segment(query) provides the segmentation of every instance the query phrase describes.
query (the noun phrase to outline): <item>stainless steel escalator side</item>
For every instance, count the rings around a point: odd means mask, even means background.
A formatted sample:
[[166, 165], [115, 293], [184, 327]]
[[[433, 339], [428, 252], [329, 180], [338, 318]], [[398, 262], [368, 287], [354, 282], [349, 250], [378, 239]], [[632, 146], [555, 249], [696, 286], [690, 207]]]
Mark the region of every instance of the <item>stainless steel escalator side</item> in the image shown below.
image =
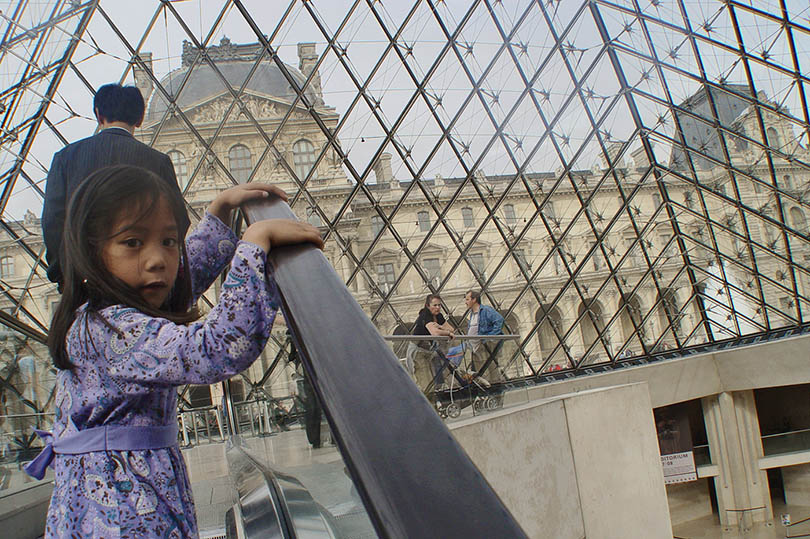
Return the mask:
[[238, 436], [231, 438], [226, 454], [230, 475], [236, 491], [237, 502], [228, 518], [226, 529], [228, 536], [243, 539], [275, 538], [284, 539], [306, 538], [317, 539], [335, 539], [336, 535], [318, 505], [303, 485], [294, 477], [277, 472], [247, 452]]

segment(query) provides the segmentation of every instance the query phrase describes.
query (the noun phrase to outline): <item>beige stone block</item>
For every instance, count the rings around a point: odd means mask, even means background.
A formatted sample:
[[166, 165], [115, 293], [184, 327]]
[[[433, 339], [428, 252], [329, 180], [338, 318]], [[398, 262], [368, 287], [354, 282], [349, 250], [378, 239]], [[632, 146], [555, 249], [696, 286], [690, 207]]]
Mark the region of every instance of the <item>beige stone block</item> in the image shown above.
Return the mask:
[[667, 498], [672, 526], [712, 515], [712, 510], [708, 484], [711, 478], [705, 478], [694, 481], [666, 485]]
[[672, 538], [672, 533], [649, 395], [645, 384], [635, 384], [564, 395], [473, 418], [451, 425], [452, 432], [530, 537], [563, 539], [644, 537], [649, 538]]
[[633, 384], [571, 395], [565, 398], [565, 407], [576, 472], [586, 536], [593, 537], [622, 539], [627, 537], [672, 538], [672, 532], [651, 404], [646, 384]]
[[782, 474], [786, 503], [791, 506], [810, 506], [810, 464], [801, 464], [803, 465], [789, 466], [782, 469]]
[[546, 537], [579, 539], [584, 536], [573, 458], [568, 440], [567, 428], [562, 399], [485, 415], [452, 425], [452, 432], [530, 537]]

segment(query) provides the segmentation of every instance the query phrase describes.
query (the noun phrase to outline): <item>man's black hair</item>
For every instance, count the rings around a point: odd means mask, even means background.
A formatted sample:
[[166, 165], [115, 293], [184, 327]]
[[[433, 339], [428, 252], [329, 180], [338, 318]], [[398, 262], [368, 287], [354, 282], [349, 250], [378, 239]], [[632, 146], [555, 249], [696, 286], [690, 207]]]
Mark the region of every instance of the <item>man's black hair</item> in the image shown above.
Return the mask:
[[111, 122], [119, 121], [134, 126], [139, 125], [143, 118], [145, 109], [145, 103], [140, 91], [136, 86], [124, 86], [114, 83], [101, 86], [96, 92], [93, 103], [94, 111], [100, 120]]
[[468, 290], [467, 292], [476, 303], [480, 304], [480, 292], [476, 290]]

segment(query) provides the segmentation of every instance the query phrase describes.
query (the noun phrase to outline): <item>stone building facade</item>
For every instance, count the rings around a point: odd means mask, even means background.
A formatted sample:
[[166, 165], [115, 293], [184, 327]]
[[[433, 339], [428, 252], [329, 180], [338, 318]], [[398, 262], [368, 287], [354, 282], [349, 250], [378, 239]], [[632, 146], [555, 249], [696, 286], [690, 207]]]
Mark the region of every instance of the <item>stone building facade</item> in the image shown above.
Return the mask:
[[[192, 212], [199, 216], [215, 195], [234, 181], [269, 181], [295, 194], [301, 184], [306, 188], [292, 206], [301, 219], [338, 232], [327, 244], [325, 254], [383, 334], [407, 334], [428, 292], [439, 291], [452, 322], [466, 329], [463, 295], [469, 289], [485, 289], [484, 299], [505, 314], [508, 332], [521, 336], [508, 352], [510, 376], [602, 362], [707, 341], [707, 331], [721, 337], [724, 324], [744, 333], [783, 325], [808, 309], [790, 299], [794, 284], [800, 296], [808, 297], [809, 276], [779, 256], [790, 248], [794, 260], [810, 259], [803, 244], [782, 233], [779, 222], [806, 236], [808, 220], [800, 203], [809, 185], [806, 171], [793, 166], [787, 156], [803, 152], [788, 124], [749, 106], [731, 93], [696, 94], [684, 103], [678, 116], [685, 141], [704, 150], [701, 157], [670, 149], [670, 168], [651, 171], [646, 150], [609, 142], [605, 156], [589, 170], [527, 171], [518, 177], [475, 172], [470, 177], [396, 178], [389, 153], [380, 154], [367, 187], [374, 201], [357, 196], [348, 208], [341, 208], [353, 187], [340, 156], [324, 133], [337, 128], [341, 115], [324, 101], [314, 44], [298, 44], [299, 65], [282, 71], [269, 59], [254, 67], [259, 45], [237, 45], [225, 39], [206, 51], [220, 73], [198, 59], [189, 43], [184, 47], [182, 66], [161, 80], [162, 87], [175, 92], [175, 104], [170, 105], [143, 71], [134, 70], [134, 80], [147, 98], [147, 115], [136, 136], [170, 156]], [[0, 249], [0, 276], [12, 290], [23, 290], [31, 272], [32, 256], [22, 251], [13, 235], [22, 236], [33, 250], [42, 249], [38, 218], [32, 213], [7, 231]], [[44, 284], [23, 296], [20, 309], [44, 331], [59, 297], [53, 285]], [[713, 108], [728, 125], [721, 139], [699, 118]], [[730, 172], [711, 158], [724, 150], [740, 172], [736, 185], [727, 181]], [[754, 135], [764, 128], [771, 147], [785, 147], [784, 156], [735, 133]], [[770, 185], [771, 169], [796, 203], [783, 203]], [[289, 368], [268, 392], [281, 394], [292, 390]], [[250, 378], [258, 381], [275, 358], [267, 357], [253, 367]], [[312, 110], [295, 95], [287, 76], [301, 86], [310, 78], [305, 94]], [[734, 203], [735, 196], [760, 213], [746, 213]], [[773, 308], [765, 312], [747, 297], [762, 299]], [[714, 186], [711, 192], [696, 189], [694, 178]], [[189, 123], [210, 148], [189, 136]], [[729, 259], [720, 267], [712, 251], [722, 252]], [[752, 253], [757, 271], [768, 279], [752, 279]], [[742, 319], [724, 319], [732, 306]], [[233, 104], [233, 92], [241, 92], [242, 107]], [[428, 196], [408, 196], [417, 188]], [[9, 296], [1, 300], [12, 310]]]

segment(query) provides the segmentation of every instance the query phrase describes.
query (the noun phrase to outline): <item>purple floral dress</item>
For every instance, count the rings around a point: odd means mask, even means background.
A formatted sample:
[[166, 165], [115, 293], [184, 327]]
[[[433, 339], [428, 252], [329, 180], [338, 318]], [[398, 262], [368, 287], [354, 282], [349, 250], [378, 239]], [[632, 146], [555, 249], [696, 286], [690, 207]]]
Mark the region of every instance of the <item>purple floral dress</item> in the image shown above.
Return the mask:
[[[165, 426], [177, 421], [177, 386], [185, 384], [211, 384], [225, 379], [247, 368], [261, 353], [267, 341], [279, 304], [275, 282], [265, 276], [265, 251], [248, 242], [239, 242], [231, 230], [208, 213], [186, 240], [195, 298], [209, 286], [229, 261], [232, 265], [217, 304], [206, 317], [186, 326], [143, 314], [135, 309], [121, 305], [111, 306], [100, 312], [118, 333], [81, 308], [67, 338], [67, 348], [74, 369], [60, 371], [57, 378], [56, 415], [53, 431], [55, 438], [93, 427], [108, 425], [135, 426]], [[47, 517], [46, 537], [106, 538], [129, 537], [197, 537], [195, 510], [184, 459], [177, 447], [152, 450], [98, 451], [75, 455], [57, 454], [54, 459], [55, 485]]]

